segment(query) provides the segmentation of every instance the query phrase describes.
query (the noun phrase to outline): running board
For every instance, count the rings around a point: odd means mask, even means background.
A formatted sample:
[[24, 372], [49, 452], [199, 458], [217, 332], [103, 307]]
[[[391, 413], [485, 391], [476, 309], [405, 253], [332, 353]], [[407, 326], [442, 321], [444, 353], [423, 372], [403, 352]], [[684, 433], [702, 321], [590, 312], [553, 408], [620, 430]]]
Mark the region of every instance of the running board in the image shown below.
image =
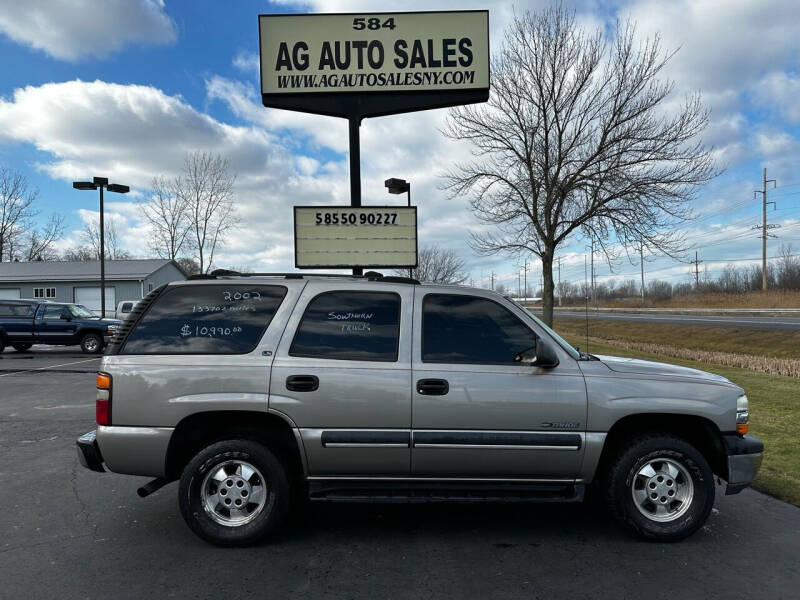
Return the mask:
[[584, 500], [585, 484], [545, 483], [455, 482], [439, 481], [424, 482], [416, 481], [411, 482], [395, 481], [389, 482], [354, 480], [317, 480], [309, 482], [309, 496], [312, 501], [339, 502], [390, 503], [485, 503], [489, 502], [504, 503], [573, 502], [580, 502]]

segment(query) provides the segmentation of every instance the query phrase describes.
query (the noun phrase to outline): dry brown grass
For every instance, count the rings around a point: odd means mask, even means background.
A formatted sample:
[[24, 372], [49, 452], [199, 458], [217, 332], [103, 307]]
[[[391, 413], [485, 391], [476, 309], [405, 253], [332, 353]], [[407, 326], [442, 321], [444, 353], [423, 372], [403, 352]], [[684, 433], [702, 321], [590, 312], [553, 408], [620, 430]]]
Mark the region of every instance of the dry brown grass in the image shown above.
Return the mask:
[[[737, 308], [745, 309], [752, 308], [800, 308], [800, 291], [791, 291], [769, 290], [765, 291], [756, 291], [739, 294], [709, 293], [678, 296], [669, 299], [635, 298], [629, 298], [599, 302], [599, 307], [618, 308]], [[567, 304], [571, 306], [583, 306], [584, 300]]]

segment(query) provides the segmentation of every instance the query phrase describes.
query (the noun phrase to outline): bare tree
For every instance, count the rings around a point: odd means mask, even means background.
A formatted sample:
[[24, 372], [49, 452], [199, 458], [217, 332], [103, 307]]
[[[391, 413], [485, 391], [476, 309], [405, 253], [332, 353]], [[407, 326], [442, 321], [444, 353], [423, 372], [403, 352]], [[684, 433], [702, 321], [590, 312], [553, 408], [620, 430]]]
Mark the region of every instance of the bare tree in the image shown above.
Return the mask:
[[199, 264], [196, 259], [188, 257], [181, 257], [176, 259], [177, 263], [186, 275], [195, 275], [200, 273]]
[[[427, 283], [452, 284], [461, 284], [468, 278], [468, 274], [464, 272], [464, 261], [458, 257], [453, 249], [444, 249], [435, 245], [420, 248], [418, 255], [418, 267], [412, 270], [412, 276], [419, 281]], [[398, 275], [407, 276], [408, 269], [399, 269], [394, 272]]]
[[186, 197], [177, 186], [180, 180], [169, 180], [162, 176], [154, 178], [152, 184], [152, 194], [143, 208], [144, 215], [151, 226], [150, 248], [158, 257], [176, 260], [188, 246], [187, 239], [192, 229], [192, 223], [189, 212], [189, 207]]
[[658, 36], [637, 44], [632, 23], [619, 25], [612, 41], [605, 43], [602, 31], [589, 32], [576, 25], [574, 14], [559, 5], [539, 13], [527, 13], [515, 19], [506, 32], [503, 47], [492, 62], [492, 94], [487, 104], [452, 108], [444, 134], [472, 142], [474, 161], [458, 165], [446, 176], [445, 186], [453, 196], [468, 195], [477, 218], [493, 228], [472, 238], [475, 250], [485, 253], [534, 254], [541, 259], [544, 276], [543, 319], [552, 325], [553, 297], [553, 261], [556, 250], [572, 236], [589, 235], [607, 252], [609, 240], [628, 246], [635, 243], [674, 256], [682, 249], [682, 237], [674, 232], [677, 225], [691, 217], [689, 203], [697, 186], [716, 175], [711, 152], [695, 138], [707, 125], [707, 113], [697, 95], [686, 98], [682, 105], [669, 112], [666, 103], [674, 84], [659, 77], [672, 54], [663, 53]]
[[61, 259], [65, 261], [84, 261], [99, 260], [99, 252], [94, 250], [91, 246], [83, 245], [69, 248], [62, 253]]
[[233, 190], [235, 175], [230, 174], [228, 161], [220, 156], [207, 153], [188, 153], [185, 159], [182, 175], [174, 181], [174, 190], [181, 203], [186, 203], [195, 253], [201, 273], [210, 272], [217, 246], [223, 244], [229, 232], [238, 225], [239, 221], [234, 204]]
[[11, 258], [8, 248], [13, 246], [28, 225], [28, 220], [35, 215], [32, 205], [39, 192], [29, 189], [26, 177], [19, 172], [0, 167], [0, 261]]
[[64, 219], [62, 215], [52, 214], [46, 223], [40, 228], [32, 228], [24, 234], [22, 241], [21, 258], [26, 261], [51, 261], [58, 260], [59, 256], [57, 251], [54, 247], [54, 243], [63, 236], [64, 226]]
[[[121, 248], [121, 244], [116, 229], [116, 220], [113, 214], [107, 214], [104, 220], [104, 248], [107, 259], [126, 259], [130, 258], [130, 253]], [[91, 248], [93, 256], [92, 260], [99, 260], [100, 256], [100, 240], [99, 223], [88, 223], [85, 228], [81, 233], [81, 237], [87, 247]]]

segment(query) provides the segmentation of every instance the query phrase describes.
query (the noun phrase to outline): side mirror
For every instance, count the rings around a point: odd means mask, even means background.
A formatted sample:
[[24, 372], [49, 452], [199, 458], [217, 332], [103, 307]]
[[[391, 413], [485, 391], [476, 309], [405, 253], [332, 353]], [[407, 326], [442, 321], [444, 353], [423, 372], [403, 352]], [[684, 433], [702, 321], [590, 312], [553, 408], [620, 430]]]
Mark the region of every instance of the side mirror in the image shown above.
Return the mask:
[[551, 368], [556, 366], [560, 363], [557, 354], [551, 344], [543, 338], [538, 338], [536, 346], [525, 350], [516, 355], [514, 361], [542, 368]]

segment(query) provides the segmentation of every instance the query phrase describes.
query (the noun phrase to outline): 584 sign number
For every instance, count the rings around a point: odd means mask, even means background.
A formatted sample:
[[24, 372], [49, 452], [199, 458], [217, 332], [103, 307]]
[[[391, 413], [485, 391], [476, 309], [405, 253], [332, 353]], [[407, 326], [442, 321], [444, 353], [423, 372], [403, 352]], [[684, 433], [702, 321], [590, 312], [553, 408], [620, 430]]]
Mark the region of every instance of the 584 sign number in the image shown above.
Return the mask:
[[393, 16], [388, 18], [382, 22], [380, 18], [375, 17], [369, 18], [361, 17], [353, 18], [353, 29], [358, 30], [370, 29], [368, 30], [388, 29], [392, 30], [396, 27]]

